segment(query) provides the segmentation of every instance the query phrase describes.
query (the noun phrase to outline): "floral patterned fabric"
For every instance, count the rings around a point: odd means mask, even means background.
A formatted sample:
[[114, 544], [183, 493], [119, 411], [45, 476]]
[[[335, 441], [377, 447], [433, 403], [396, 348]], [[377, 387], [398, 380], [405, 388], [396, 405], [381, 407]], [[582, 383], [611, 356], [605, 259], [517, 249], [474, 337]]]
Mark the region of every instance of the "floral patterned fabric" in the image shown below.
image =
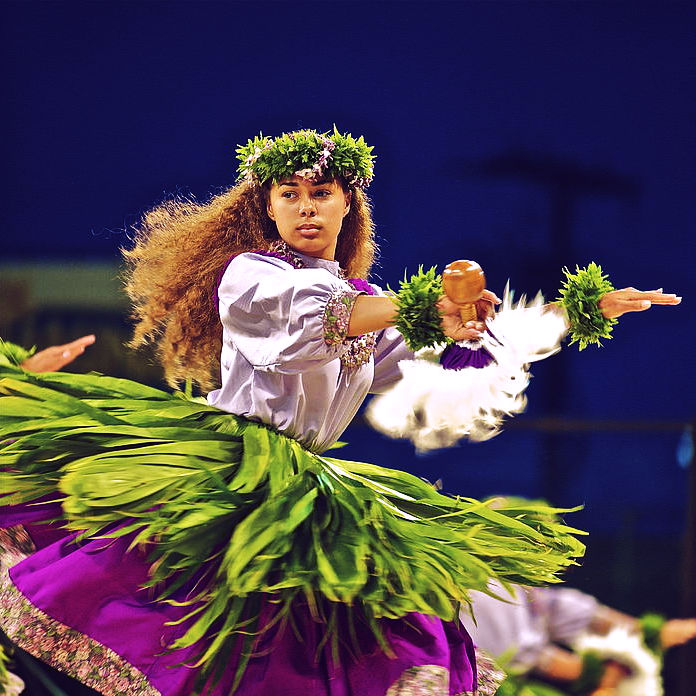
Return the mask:
[[44, 662], [108, 696], [162, 696], [159, 691], [151, 686], [144, 674], [132, 666], [113, 651], [84, 634], [74, 630], [53, 619], [37, 608], [16, 588], [10, 577], [10, 569], [33, 552], [33, 543], [22, 526], [0, 530], [0, 615], [5, 632], [10, 640], [27, 652]]
[[348, 327], [352, 310], [356, 299], [362, 293], [356, 290], [349, 291], [340, 291], [333, 294], [327, 303], [323, 317], [324, 333], [324, 340], [329, 345], [335, 345], [348, 344], [348, 350], [342, 354], [340, 359], [343, 366], [348, 369], [356, 368], [368, 362], [375, 351], [376, 343], [376, 333], [363, 334], [353, 338], [347, 338]]
[[401, 676], [388, 690], [386, 696], [449, 696], [449, 672], [445, 667], [434, 665], [424, 665], [411, 668], [405, 671]]
[[478, 686], [477, 696], [494, 696], [497, 692], [499, 687], [504, 680], [506, 676], [505, 672], [497, 666], [491, 657], [484, 652], [477, 648], [476, 651], [476, 659]]
[[339, 345], [343, 343], [347, 340], [348, 329], [350, 318], [356, 299], [362, 293], [352, 290], [341, 290], [332, 294], [327, 304], [323, 315], [324, 339], [327, 345]]
[[[384, 696], [450, 696], [449, 681], [449, 672], [445, 667], [434, 665], [423, 665], [407, 669], [389, 689]], [[477, 654], [477, 664], [479, 669], [478, 690], [474, 692], [460, 692], [455, 696], [493, 696], [497, 690], [504, 673], [500, 670], [487, 658]], [[478, 664], [479, 659], [482, 664]]]

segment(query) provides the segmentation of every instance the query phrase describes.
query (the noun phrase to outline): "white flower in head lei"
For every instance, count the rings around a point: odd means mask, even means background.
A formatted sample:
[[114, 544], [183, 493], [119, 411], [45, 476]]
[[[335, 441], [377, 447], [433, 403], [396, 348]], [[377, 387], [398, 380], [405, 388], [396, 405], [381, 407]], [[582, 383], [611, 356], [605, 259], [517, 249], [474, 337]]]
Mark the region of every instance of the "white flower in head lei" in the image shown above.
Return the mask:
[[367, 145], [362, 137], [355, 139], [349, 133], [341, 134], [335, 127], [332, 132], [321, 133], [306, 129], [283, 134], [275, 138], [266, 137], [261, 134], [236, 149], [239, 162], [239, 178], [250, 183], [263, 184], [269, 181], [273, 183], [294, 175], [309, 180], [323, 177], [344, 179], [348, 185], [366, 188], [372, 180], [375, 156], [371, 154], [373, 148]]

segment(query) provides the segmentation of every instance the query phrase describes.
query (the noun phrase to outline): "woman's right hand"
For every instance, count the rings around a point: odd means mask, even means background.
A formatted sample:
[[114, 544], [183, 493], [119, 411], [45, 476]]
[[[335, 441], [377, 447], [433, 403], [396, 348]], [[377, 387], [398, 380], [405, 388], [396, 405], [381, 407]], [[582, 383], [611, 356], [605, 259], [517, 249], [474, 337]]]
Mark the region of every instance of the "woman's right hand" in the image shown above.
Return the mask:
[[478, 319], [474, 321], [462, 322], [460, 312], [460, 306], [456, 304], [444, 294], [437, 304], [442, 318], [441, 326], [445, 335], [457, 341], [476, 340], [481, 337], [485, 329], [485, 323], [487, 319], [493, 316], [495, 307], [502, 302], [494, 293], [485, 289], [480, 299], [476, 302], [477, 314]]

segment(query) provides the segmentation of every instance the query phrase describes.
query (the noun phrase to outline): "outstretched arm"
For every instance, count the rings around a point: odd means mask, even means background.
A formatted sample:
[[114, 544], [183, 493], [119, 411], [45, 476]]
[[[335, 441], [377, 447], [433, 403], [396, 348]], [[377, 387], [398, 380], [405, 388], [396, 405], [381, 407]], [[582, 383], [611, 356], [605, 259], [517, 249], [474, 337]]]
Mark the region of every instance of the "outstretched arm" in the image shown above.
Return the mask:
[[[356, 336], [360, 334], [384, 329], [394, 324], [397, 307], [393, 300], [387, 296], [374, 296], [362, 295], [356, 299], [351, 315], [348, 331], [348, 336]], [[479, 337], [484, 329], [484, 322], [480, 321], [463, 323], [460, 317], [460, 308], [445, 295], [438, 303], [439, 310], [442, 315], [442, 328], [446, 336], [458, 341], [475, 339]], [[500, 299], [491, 291], [485, 290], [481, 299], [477, 303], [479, 317], [487, 317], [492, 315], [494, 306], [500, 303]]]

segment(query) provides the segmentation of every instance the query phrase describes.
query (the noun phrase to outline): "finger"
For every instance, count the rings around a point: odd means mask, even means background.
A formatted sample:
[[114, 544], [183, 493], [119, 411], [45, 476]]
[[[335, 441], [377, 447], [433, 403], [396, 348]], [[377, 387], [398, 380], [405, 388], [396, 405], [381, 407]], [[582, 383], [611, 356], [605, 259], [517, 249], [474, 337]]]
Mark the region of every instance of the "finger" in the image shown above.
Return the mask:
[[653, 304], [648, 300], [628, 300], [621, 302], [618, 306], [618, 310], [622, 313], [633, 312], [637, 312], [644, 311], [650, 308]]
[[484, 290], [480, 299], [486, 300], [496, 305], [501, 303], [502, 301], [496, 294], [491, 291], [486, 289]]
[[465, 324], [465, 329], [473, 329], [480, 333], [484, 330], [485, 326], [483, 322], [477, 321], [470, 321]]
[[501, 302], [496, 298], [497, 301], [485, 298], [481, 298], [476, 302], [477, 314], [480, 319], [485, 320], [495, 315], [495, 306]]
[[682, 298], [674, 294], [650, 293], [647, 299], [654, 304], [667, 305], [677, 305], [681, 303]]
[[96, 339], [95, 335], [91, 334], [78, 338], [73, 341], [61, 346], [61, 348], [69, 350], [81, 349], [84, 350], [84, 348], [94, 343]]
[[660, 291], [636, 291], [636, 292], [617, 297], [621, 301], [628, 300], [632, 301], [637, 300], [645, 300], [657, 304], [679, 304], [681, 301], [681, 297], [671, 293], [667, 294]]
[[622, 290], [613, 292], [607, 294], [612, 295], [617, 299], [626, 300], [633, 300], [644, 299], [655, 303], [666, 304], [678, 304], [682, 298], [673, 293], [664, 293], [662, 289], [647, 291], [642, 291], [631, 288]]
[[440, 314], [445, 315], [449, 315], [459, 313], [459, 306], [453, 302], [446, 296], [442, 296], [437, 302], [437, 306]]
[[55, 358], [56, 362], [55, 369], [59, 369], [66, 365], [84, 352], [86, 347], [93, 344], [97, 338], [93, 335], [86, 335], [66, 344], [54, 347], [54, 350], [56, 354]]

